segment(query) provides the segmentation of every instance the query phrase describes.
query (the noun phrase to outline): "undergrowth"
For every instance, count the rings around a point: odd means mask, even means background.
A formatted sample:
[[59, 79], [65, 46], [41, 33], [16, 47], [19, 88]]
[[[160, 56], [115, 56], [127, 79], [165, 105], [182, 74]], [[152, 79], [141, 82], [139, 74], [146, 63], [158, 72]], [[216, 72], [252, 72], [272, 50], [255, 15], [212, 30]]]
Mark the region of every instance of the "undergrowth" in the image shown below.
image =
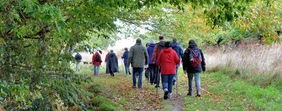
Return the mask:
[[36, 110], [40, 111], [63, 110], [79, 111], [84, 110], [107, 111], [112, 111], [115, 109], [116, 105], [101, 94], [102, 90], [104, 90], [103, 86], [98, 85], [93, 83], [93, 79], [86, 75], [71, 74], [63, 77], [54, 75], [46, 77], [41, 81], [41, 83], [31, 90], [29, 80], [24, 79], [20, 82], [9, 82], [1, 80], [0, 83], [0, 103], [2, 108], [6, 110]]

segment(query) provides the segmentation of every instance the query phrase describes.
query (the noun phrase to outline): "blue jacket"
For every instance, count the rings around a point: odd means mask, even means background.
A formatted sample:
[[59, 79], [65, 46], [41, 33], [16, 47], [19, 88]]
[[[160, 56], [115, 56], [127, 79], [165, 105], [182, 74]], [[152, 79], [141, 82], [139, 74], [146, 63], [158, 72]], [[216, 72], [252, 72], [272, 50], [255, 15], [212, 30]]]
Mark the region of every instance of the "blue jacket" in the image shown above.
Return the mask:
[[[155, 44], [149, 44], [148, 48], [147, 46], [147, 50], [149, 57], [149, 64], [152, 64], [152, 57], [154, 50]], [[156, 61], [155, 60], [155, 62], [156, 62]]]
[[126, 63], [128, 62], [128, 55], [129, 51], [128, 50], [124, 50], [126, 51], [124, 52], [122, 58], [125, 64]]
[[174, 49], [177, 54], [179, 58], [182, 58], [184, 53], [183, 54], [183, 50], [181, 46], [175, 42], [171, 42], [171, 46], [173, 50]]

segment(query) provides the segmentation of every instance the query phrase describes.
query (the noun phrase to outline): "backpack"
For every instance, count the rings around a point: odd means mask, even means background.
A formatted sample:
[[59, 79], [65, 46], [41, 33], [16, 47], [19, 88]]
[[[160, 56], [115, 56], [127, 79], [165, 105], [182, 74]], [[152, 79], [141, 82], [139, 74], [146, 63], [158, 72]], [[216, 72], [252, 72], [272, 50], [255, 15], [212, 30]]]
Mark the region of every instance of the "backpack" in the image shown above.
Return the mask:
[[95, 57], [95, 61], [100, 62], [101, 62], [101, 59], [100, 55], [96, 55]]
[[190, 52], [190, 56], [191, 60], [190, 58], [190, 63], [192, 67], [199, 67], [201, 65], [202, 59], [200, 52], [200, 49], [196, 49], [199, 51], [196, 52], [193, 50], [189, 48]]
[[82, 59], [82, 57], [78, 52], [75, 56], [75, 60], [77, 60], [78, 61]]

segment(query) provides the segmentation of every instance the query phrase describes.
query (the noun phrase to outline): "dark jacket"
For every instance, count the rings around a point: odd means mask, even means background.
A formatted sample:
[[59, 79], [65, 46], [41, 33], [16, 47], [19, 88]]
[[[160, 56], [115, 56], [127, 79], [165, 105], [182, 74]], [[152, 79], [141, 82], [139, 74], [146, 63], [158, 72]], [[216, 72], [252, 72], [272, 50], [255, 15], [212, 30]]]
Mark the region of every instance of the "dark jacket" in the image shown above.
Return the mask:
[[123, 54], [122, 58], [124, 62], [124, 63], [128, 63], [128, 56], [129, 52], [130, 51], [126, 50], [125, 51]]
[[165, 43], [164, 41], [161, 41], [155, 45], [154, 50], [152, 57], [152, 58], [151, 62], [154, 63], [155, 63], [159, 54], [164, 47]]
[[175, 42], [171, 42], [171, 46], [172, 48], [177, 54], [179, 58], [182, 58], [183, 54], [183, 50], [181, 46]]
[[119, 72], [118, 65], [118, 60], [116, 55], [114, 54], [116, 53], [110, 52], [107, 57], [106, 60], [107, 64], [106, 62], [106, 73], [110, 73], [110, 69], [112, 72]]
[[153, 44], [149, 44], [149, 47], [148, 45], [147, 50], [149, 58], [149, 64], [152, 64], [152, 57], [155, 45], [156, 44], [151, 43]]
[[81, 61], [82, 59], [82, 57], [78, 52], [75, 56], [75, 60], [77, 61]]
[[129, 55], [128, 64], [135, 68], [143, 68], [145, 64], [146, 66], [148, 63], [148, 54], [146, 48], [143, 46], [142, 45], [141, 41], [140, 43], [136, 43], [135, 45], [130, 48]]
[[[201, 71], [205, 71], [205, 67], [206, 69], [205, 65], [206, 65], [204, 56], [202, 50], [193, 45], [189, 45], [189, 47], [185, 50], [182, 60], [183, 66], [183, 70], [187, 72], [188, 74], [193, 73], [200, 73]], [[196, 67], [192, 67], [191, 63], [190, 62], [190, 61], [192, 57], [190, 57], [190, 53], [191, 53], [190, 49], [194, 51], [196, 53], [200, 53], [201, 55], [201, 57], [202, 61], [200, 66]]]

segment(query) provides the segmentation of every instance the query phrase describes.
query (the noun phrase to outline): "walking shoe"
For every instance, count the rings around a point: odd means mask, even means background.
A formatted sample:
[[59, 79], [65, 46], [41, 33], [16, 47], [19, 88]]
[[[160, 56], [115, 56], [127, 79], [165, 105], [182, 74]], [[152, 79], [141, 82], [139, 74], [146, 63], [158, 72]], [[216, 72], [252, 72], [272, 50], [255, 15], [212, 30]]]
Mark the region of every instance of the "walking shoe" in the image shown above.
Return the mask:
[[172, 95], [174, 94], [170, 93], [169, 94], [169, 98], [172, 98]]
[[197, 94], [196, 97], [201, 97], [201, 95], [199, 94]]
[[188, 91], [187, 96], [191, 96], [193, 95], [189, 92]]
[[168, 96], [169, 92], [167, 91], [165, 91], [164, 96], [165, 101], [167, 98], [168, 100]]
[[135, 89], [136, 87], [137, 86], [133, 86], [131, 87]]

